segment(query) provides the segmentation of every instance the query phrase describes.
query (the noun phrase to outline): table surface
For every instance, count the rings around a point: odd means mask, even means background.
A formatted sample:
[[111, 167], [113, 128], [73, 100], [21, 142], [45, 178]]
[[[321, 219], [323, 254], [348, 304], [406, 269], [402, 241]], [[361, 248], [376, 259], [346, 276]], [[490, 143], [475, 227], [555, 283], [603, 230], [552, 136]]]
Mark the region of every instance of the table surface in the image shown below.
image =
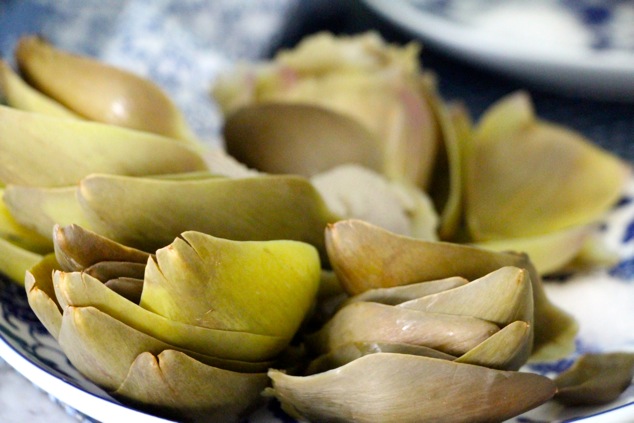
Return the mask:
[[[439, 89], [446, 100], [460, 99], [468, 106], [474, 117], [479, 116], [486, 107], [504, 95], [519, 89], [528, 89], [533, 98], [537, 113], [543, 118], [567, 125], [585, 134], [596, 143], [630, 161], [634, 161], [634, 109], [633, 104], [596, 101], [565, 97], [553, 93], [541, 91], [452, 58], [425, 46], [422, 56], [423, 66], [435, 71], [439, 77]], [[360, 2], [355, 0], [342, 0], [335, 2], [328, 0], [313, 0], [303, 3], [289, 22], [278, 44], [270, 53], [279, 48], [294, 46], [304, 35], [324, 30], [340, 33], [357, 33], [370, 29], [379, 30], [388, 41], [399, 43], [410, 41], [412, 36], [390, 24], [375, 14]], [[3, 362], [0, 362], [0, 422], [68, 422], [77, 421], [60, 406]]]

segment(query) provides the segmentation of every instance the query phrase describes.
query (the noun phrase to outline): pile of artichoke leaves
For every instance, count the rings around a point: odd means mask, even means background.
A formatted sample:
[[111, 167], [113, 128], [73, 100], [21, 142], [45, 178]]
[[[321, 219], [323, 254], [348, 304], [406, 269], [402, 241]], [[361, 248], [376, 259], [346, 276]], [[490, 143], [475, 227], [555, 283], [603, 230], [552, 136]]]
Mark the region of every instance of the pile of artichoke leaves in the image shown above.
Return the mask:
[[[572, 130], [537, 118], [527, 93], [513, 93], [491, 106], [475, 124], [462, 104], [447, 103], [437, 94], [434, 75], [420, 67], [418, 45], [389, 46], [375, 33], [349, 37], [316, 34], [265, 63], [237, 65], [237, 69], [215, 83], [211, 94], [225, 115], [224, 140], [228, 155], [198, 140], [173, 102], [152, 82], [92, 59], [58, 49], [40, 37], [24, 37], [15, 48], [16, 69], [1, 63], [0, 86], [5, 105], [0, 107], [0, 272], [25, 286], [30, 306], [78, 371], [121, 402], [154, 414], [184, 421], [238, 421], [274, 396], [290, 416], [311, 421], [502, 421], [531, 409], [565, 392], [569, 404], [610, 391], [601, 400], [610, 401], [629, 385], [634, 361], [629, 354], [601, 361], [596, 372], [579, 371], [559, 381], [520, 370], [530, 360], [554, 360], [572, 353], [577, 327], [574, 319], [547, 299], [541, 277], [555, 272], [604, 264], [612, 258], [595, 239], [595, 225], [620, 196], [630, 167]], [[608, 372], [624, 375], [617, 383], [600, 376]]]

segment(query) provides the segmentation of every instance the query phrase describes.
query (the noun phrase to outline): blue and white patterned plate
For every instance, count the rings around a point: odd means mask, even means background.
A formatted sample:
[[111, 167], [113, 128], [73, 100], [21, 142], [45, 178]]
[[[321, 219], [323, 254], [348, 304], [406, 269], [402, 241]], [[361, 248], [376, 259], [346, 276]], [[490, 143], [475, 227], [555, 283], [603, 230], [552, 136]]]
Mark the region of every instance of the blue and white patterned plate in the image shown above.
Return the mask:
[[[221, 119], [206, 92], [213, 77], [239, 60], [255, 60], [261, 57], [279, 33], [289, 10], [297, 5], [298, 0], [214, 0], [124, 0], [113, 2], [94, 0], [0, 0], [0, 50], [6, 59], [20, 34], [40, 32], [62, 47], [81, 53], [90, 54], [153, 79], [167, 90], [184, 110], [191, 124], [203, 139], [216, 143]], [[600, 234], [621, 256], [621, 262], [611, 269], [575, 275], [564, 281], [550, 281], [546, 288], [552, 300], [574, 315], [581, 324], [577, 354], [592, 351], [634, 351], [634, 214], [634, 181], [621, 202], [609, 216]], [[54, 340], [44, 329], [29, 308], [23, 289], [0, 278], [0, 357], [38, 386], [88, 421], [128, 421], [157, 423], [169, 421], [142, 413], [122, 405], [79, 374], [66, 359]], [[513, 420], [517, 423], [583, 420], [594, 423], [634, 421], [634, 387], [630, 387], [616, 403], [600, 408], [564, 409], [554, 404], [545, 405]], [[291, 422], [272, 402], [269, 407], [260, 411], [249, 420], [253, 422]], [[418, 2], [416, 14], [425, 13], [423, 7], [444, 8], [444, 15], [469, 16], [468, 12], [450, 12], [450, 3], [475, 3], [439, 1]], [[553, 375], [569, 366], [574, 357], [558, 362], [531, 366], [528, 370]], [[380, 2], [386, 6], [405, 7], [401, 0]], [[626, 87], [634, 94], [634, 80]], [[623, 55], [629, 57], [633, 50], [631, 46]], [[492, 7], [499, 2], [486, 1]], [[591, 4], [590, 0], [576, 4]], [[634, 79], [634, 70], [628, 75]]]
[[492, 69], [534, 85], [581, 96], [634, 101], [634, 2], [627, 0], [473, 0], [469, 1], [451, 0], [364, 0], [370, 7], [391, 21], [421, 38], [428, 44], [485, 68]]

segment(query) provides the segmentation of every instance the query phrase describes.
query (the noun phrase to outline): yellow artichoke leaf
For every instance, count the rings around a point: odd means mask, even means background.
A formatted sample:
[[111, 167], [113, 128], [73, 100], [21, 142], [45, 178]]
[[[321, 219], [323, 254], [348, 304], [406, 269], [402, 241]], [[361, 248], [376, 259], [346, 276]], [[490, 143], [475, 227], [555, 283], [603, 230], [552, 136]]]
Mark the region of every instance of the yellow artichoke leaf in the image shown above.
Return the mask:
[[42, 260], [43, 256], [18, 246], [7, 240], [1, 237], [0, 238], [0, 271], [10, 279], [20, 285], [23, 285], [25, 280], [25, 272]]
[[[617, 157], [593, 144], [579, 133], [555, 124], [535, 120], [526, 125], [504, 132], [478, 130], [473, 142], [472, 150], [467, 160], [466, 217], [471, 234], [476, 241], [516, 238], [538, 235], [595, 222], [617, 201], [631, 173], [631, 168]], [[514, 102], [512, 98], [500, 100], [499, 108], [511, 108]]]
[[92, 306], [131, 327], [171, 345], [215, 357], [245, 361], [253, 361], [257, 362], [271, 359], [285, 348], [290, 340], [277, 337], [253, 334], [246, 332], [217, 330], [186, 324], [168, 319], [145, 309], [115, 293], [98, 280], [86, 274], [78, 272], [67, 273], [63, 272], [55, 272], [53, 279], [57, 299], [61, 306], [86, 307]]
[[308, 180], [295, 176], [260, 176], [240, 179], [216, 178], [197, 180], [172, 180], [104, 175], [93, 175], [81, 181], [79, 194], [81, 203], [94, 231], [120, 243], [147, 251], [153, 251], [168, 245], [182, 233], [189, 230], [202, 232], [221, 238], [236, 240], [275, 240], [284, 239], [306, 242], [318, 248], [322, 261], [326, 261], [323, 232], [327, 224], [339, 219], [327, 209], [322, 199]]
[[64, 225], [77, 224], [88, 229], [91, 225], [87, 220], [77, 198], [77, 187], [73, 186], [48, 188], [44, 187], [33, 187], [10, 185], [5, 189], [4, 200], [7, 208], [16, 221], [25, 227], [30, 229], [52, 242], [53, 238], [53, 229], [56, 224]]
[[97, 172], [132, 175], [147, 175], [199, 171], [206, 170], [206, 165], [202, 157], [193, 149], [182, 143], [175, 143], [171, 139], [153, 134], [100, 123], [52, 117], [36, 113], [20, 111], [6, 106], [0, 106], [0, 183], [47, 187], [72, 185], [88, 174]]
[[146, 269], [145, 281], [140, 306], [171, 319], [193, 325], [226, 330], [237, 330], [276, 336], [288, 339], [292, 338], [315, 301], [320, 279], [320, 261], [316, 249], [308, 244], [292, 241], [235, 241], [218, 238], [198, 232], [190, 231], [184, 233], [170, 245], [156, 251], [156, 261], [150, 260]]
[[112, 395], [124, 402], [144, 410], [181, 421], [201, 421], [213, 423], [238, 422], [263, 402], [261, 392], [270, 384], [266, 373], [238, 373], [206, 365], [180, 352], [172, 350], [166, 350], [155, 356], [148, 352], [141, 353], [133, 363], [125, 380]]
[[0, 238], [3, 238], [22, 248], [38, 253], [44, 254], [51, 251], [52, 245], [50, 239], [19, 223], [13, 216], [4, 200], [5, 189], [0, 187]]
[[335, 370], [304, 377], [288, 375], [281, 371], [272, 369], [268, 372], [274, 386], [265, 392], [281, 401], [283, 409], [296, 417], [312, 421], [343, 421], [354, 415], [357, 421], [369, 422], [386, 421], [412, 422], [429, 421], [454, 421], [459, 422], [492, 421], [501, 422], [544, 403], [553, 396], [556, 390], [553, 382], [546, 377], [530, 373], [503, 371], [477, 366], [415, 355], [388, 353], [378, 353], [364, 356]]
[[36, 264], [27, 271], [24, 278], [24, 283], [29, 305], [35, 314], [53, 338], [58, 339], [62, 321], [62, 311], [55, 295], [52, 277], [53, 271], [59, 269], [59, 265], [52, 254], [45, 256]]

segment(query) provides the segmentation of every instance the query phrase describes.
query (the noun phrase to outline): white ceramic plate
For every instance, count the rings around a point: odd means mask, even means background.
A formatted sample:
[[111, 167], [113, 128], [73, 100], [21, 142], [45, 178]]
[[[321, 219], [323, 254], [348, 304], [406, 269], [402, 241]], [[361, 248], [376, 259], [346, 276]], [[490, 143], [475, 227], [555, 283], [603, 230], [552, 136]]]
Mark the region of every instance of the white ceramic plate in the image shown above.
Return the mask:
[[392, 22], [421, 38], [424, 42], [477, 65], [497, 71], [535, 85], [577, 95], [618, 100], [634, 101], [634, 1], [599, 2], [584, 0], [543, 0], [539, 1], [513, 0], [480, 0], [462, 1], [440, 0], [364, 0], [369, 6]]
[[[634, 351], [634, 248], [634, 179], [618, 205], [609, 215], [599, 234], [611, 248], [618, 249], [621, 257], [620, 262], [612, 268], [588, 273], [579, 273], [560, 280], [546, 282], [549, 298], [577, 317], [581, 327], [577, 343], [577, 352], [572, 356], [556, 362], [531, 364], [525, 370], [553, 376], [567, 368], [579, 353], [603, 351]], [[67, 360], [54, 339], [47, 333], [29, 307], [24, 289], [0, 277], [0, 356], [37, 386], [77, 411], [89, 421], [112, 422], [128, 421], [157, 423], [169, 421], [137, 411], [123, 405], [79, 374]], [[613, 403], [602, 407], [564, 408], [553, 401], [510, 421], [514, 423], [561, 422], [582, 421], [590, 423], [605, 423], [634, 421], [634, 384]], [[293, 422], [290, 418], [282, 413], [277, 403], [272, 402], [249, 419], [248, 422]]]

